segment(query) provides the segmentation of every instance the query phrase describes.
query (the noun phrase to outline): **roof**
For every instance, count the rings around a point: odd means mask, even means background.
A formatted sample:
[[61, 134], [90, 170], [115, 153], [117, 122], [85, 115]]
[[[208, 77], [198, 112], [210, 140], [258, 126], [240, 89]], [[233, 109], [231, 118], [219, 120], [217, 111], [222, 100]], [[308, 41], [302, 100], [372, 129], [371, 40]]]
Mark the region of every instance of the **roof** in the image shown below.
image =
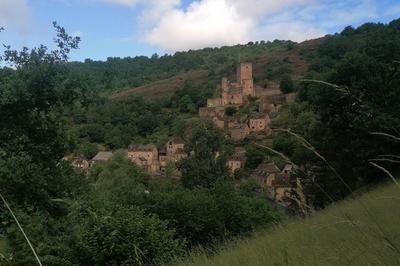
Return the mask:
[[176, 154], [186, 154], [185, 150], [181, 148], [179, 148], [176, 150]]
[[256, 112], [254, 114], [253, 112], [250, 116], [250, 119], [266, 119], [267, 115], [262, 113]]
[[241, 147], [236, 147], [235, 150], [234, 154], [229, 158], [229, 161], [243, 161], [243, 163], [246, 159], [245, 153], [245, 149]]
[[150, 144], [142, 145], [143, 144], [136, 146], [133, 148], [133, 151], [154, 151], [152, 150], [157, 149], [155, 145], [154, 144]]
[[113, 153], [111, 152], [98, 152], [96, 156], [91, 160], [96, 161], [108, 161], [113, 155]]
[[275, 163], [262, 163], [256, 168], [255, 173], [261, 175], [267, 175], [275, 173], [281, 173], [280, 169], [277, 167]]
[[248, 125], [244, 123], [235, 123], [237, 124], [233, 125], [232, 129], [243, 129], [248, 128]]
[[295, 167], [294, 166], [293, 164], [286, 164], [283, 169], [282, 172], [287, 171], [293, 171]]
[[169, 140], [171, 141], [175, 144], [185, 144], [184, 140], [182, 138], [178, 137], [174, 137]]

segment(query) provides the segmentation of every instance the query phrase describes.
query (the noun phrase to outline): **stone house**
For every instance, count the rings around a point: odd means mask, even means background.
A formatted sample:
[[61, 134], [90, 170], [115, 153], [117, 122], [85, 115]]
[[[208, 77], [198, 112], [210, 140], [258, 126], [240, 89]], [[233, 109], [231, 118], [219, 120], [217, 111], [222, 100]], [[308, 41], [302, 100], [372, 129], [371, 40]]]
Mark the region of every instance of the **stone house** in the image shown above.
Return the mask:
[[262, 163], [254, 170], [253, 174], [257, 179], [260, 183], [263, 188], [268, 188], [272, 187], [273, 181], [274, 181], [277, 174], [281, 173], [281, 170], [277, 167], [275, 163]]
[[166, 147], [166, 151], [167, 159], [176, 162], [182, 159], [187, 157], [187, 155], [185, 151], [184, 152], [185, 145], [184, 141], [182, 138], [174, 137], [176, 138], [172, 138], [167, 142]]
[[236, 148], [234, 154], [228, 159], [227, 164], [228, 167], [232, 175], [237, 169], [243, 168], [245, 164], [246, 160], [245, 151], [243, 148]]
[[176, 137], [174, 137], [169, 140], [166, 145], [166, 151], [167, 155], [172, 155], [176, 153], [179, 149], [183, 150], [185, 145], [185, 144], [182, 138]]
[[264, 190], [267, 194], [270, 199], [280, 203], [285, 203], [290, 196], [292, 188], [290, 174], [287, 172], [282, 171], [273, 163], [264, 163], [259, 165], [255, 171], [253, 172], [253, 176], [255, 176]]
[[291, 192], [292, 188], [290, 180], [290, 175], [282, 173], [279, 174], [278, 173], [275, 180], [274, 180], [272, 185], [274, 189], [274, 201], [281, 203], [287, 203], [287, 201], [290, 197]]
[[135, 147], [130, 151], [127, 154], [128, 158], [137, 165], [142, 167], [152, 173], [156, 173], [160, 168], [158, 155], [158, 151], [157, 147], [153, 144], [147, 144], [145, 145], [139, 145]]
[[230, 137], [234, 140], [241, 140], [245, 138], [250, 134], [250, 130], [247, 124], [245, 123], [236, 123], [229, 129]]
[[77, 158], [72, 159], [71, 165], [76, 169], [83, 170], [81, 171], [86, 171], [90, 168], [90, 164], [89, 161], [81, 157], [77, 157]]
[[282, 172], [284, 174], [290, 175], [289, 176], [293, 174], [295, 170], [295, 168], [293, 164], [286, 164], [283, 169]]
[[154, 144], [140, 145], [137, 146], [127, 153], [128, 158], [137, 165], [142, 167], [152, 174], [157, 174], [165, 171], [165, 168], [168, 162], [177, 162], [187, 157], [187, 155], [184, 150], [184, 141], [180, 138], [172, 138], [165, 144], [165, 148], [158, 150]]
[[261, 132], [265, 132], [269, 131], [271, 122], [271, 120], [268, 115], [269, 114], [258, 113], [254, 113], [250, 115], [249, 120], [249, 126], [250, 132], [260, 133]]

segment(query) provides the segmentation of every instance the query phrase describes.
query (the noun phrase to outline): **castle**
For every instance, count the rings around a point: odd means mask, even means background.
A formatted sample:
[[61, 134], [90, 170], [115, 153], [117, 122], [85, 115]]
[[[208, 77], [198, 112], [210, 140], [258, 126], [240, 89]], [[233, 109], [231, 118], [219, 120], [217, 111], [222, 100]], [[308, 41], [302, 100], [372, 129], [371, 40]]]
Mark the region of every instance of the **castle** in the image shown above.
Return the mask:
[[241, 63], [237, 69], [236, 77], [238, 81], [234, 82], [230, 82], [226, 77], [222, 78], [221, 84], [217, 88], [218, 92], [219, 90], [220, 97], [207, 100], [207, 107], [211, 107], [232, 106], [239, 106], [243, 105], [246, 101], [248, 96], [256, 96], [256, 94], [252, 74], [252, 63]]
[[[270, 128], [271, 120], [269, 115], [278, 111], [279, 107], [276, 103], [271, 103], [265, 93], [265, 89], [258, 88], [254, 85], [252, 63], [241, 63], [238, 67], [236, 73], [236, 82], [230, 82], [226, 77], [222, 78], [221, 83], [217, 87], [218, 98], [207, 99], [207, 107], [203, 107], [199, 109], [199, 116], [203, 119], [211, 119], [216, 126], [226, 132], [235, 140], [240, 140], [252, 133], [268, 133]], [[232, 107], [237, 108], [247, 105], [249, 101], [249, 97], [258, 98], [259, 112], [253, 112], [247, 115], [231, 117], [224, 114], [227, 107]], [[274, 90], [275, 95], [281, 94], [278, 90], [278, 94]]]

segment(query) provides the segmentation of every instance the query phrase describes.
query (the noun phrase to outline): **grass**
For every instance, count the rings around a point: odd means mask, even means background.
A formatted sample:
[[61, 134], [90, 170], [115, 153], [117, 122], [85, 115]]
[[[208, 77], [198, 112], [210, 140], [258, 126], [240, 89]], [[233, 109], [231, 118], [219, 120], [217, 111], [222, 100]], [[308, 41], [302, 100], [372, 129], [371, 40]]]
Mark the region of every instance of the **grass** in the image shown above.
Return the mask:
[[6, 243], [5, 239], [1, 239], [0, 237], [0, 254], [4, 254], [6, 250]]
[[193, 254], [184, 260], [177, 263], [179, 265], [307, 265], [400, 265], [400, 189], [394, 185], [387, 185], [365, 194], [354, 200], [347, 200], [336, 204], [304, 220], [293, 221], [259, 233], [248, 239], [239, 240], [226, 246], [211, 258], [204, 253]]

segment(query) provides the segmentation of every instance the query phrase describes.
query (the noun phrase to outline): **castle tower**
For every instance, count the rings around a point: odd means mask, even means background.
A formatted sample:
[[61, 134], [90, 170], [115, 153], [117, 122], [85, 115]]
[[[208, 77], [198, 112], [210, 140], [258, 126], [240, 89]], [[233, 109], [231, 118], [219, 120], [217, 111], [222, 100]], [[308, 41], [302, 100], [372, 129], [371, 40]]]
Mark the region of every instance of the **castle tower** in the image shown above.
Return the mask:
[[252, 64], [250, 63], [240, 63], [240, 64], [237, 69], [237, 82], [240, 84], [244, 83], [243, 82], [243, 80], [252, 80]]
[[222, 105], [226, 105], [228, 102], [229, 85], [229, 82], [227, 78], [225, 76], [221, 81], [221, 91]]
[[238, 66], [237, 71], [237, 83], [239, 83], [243, 88], [243, 96], [249, 96], [247, 95], [255, 96], [255, 91], [252, 74], [252, 64], [250, 63], [242, 63]]

